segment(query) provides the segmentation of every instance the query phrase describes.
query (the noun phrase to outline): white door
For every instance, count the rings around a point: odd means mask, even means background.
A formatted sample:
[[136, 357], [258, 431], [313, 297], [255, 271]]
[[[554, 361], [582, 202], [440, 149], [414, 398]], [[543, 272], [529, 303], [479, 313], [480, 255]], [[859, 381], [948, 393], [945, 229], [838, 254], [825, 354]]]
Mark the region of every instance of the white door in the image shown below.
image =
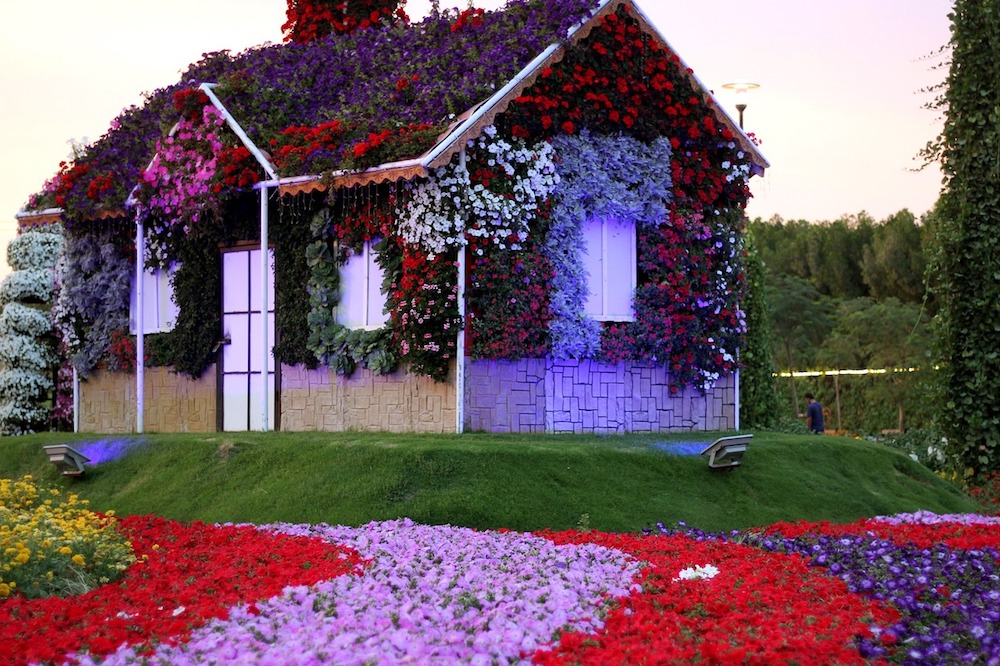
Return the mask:
[[274, 333], [274, 251], [268, 250], [268, 302], [267, 324], [268, 328], [267, 385], [264, 389], [261, 374], [263, 363], [261, 343], [260, 288], [260, 249], [229, 251], [223, 253], [223, 333], [230, 343], [223, 346], [222, 365], [222, 389], [223, 430], [228, 431], [262, 430], [262, 390], [266, 390], [269, 429], [274, 429], [274, 360], [273, 355]]

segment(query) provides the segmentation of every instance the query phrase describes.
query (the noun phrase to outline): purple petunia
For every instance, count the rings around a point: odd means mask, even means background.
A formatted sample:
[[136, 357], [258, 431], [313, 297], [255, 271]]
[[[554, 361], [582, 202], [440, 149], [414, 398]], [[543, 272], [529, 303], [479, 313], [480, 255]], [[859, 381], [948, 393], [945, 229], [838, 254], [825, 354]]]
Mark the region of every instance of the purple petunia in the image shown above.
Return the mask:
[[560, 630], [595, 631], [600, 628], [608, 600], [631, 594], [640, 563], [620, 552], [597, 546], [556, 546], [544, 538], [518, 533], [481, 532], [465, 528], [417, 525], [408, 520], [371, 523], [360, 528], [279, 524], [260, 528], [287, 534], [319, 537], [354, 548], [372, 562], [362, 577], [343, 576], [312, 587], [289, 587], [284, 595], [258, 604], [259, 615], [243, 607], [234, 608], [226, 621], [214, 621], [193, 633], [187, 644], [160, 647], [148, 658], [125, 646], [99, 663], [83, 657], [82, 664], [158, 664], [257, 663], [305, 664], [444, 663], [503, 664], [526, 662], [535, 651], [555, 641]]

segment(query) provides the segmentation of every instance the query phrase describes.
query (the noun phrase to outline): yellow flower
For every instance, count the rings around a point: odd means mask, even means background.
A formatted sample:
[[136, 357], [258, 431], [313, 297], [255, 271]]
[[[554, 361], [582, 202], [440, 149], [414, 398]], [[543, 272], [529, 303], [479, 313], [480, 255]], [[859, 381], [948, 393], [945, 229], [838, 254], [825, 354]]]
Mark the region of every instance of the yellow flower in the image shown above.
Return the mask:
[[67, 546], [63, 546], [58, 550], [59, 554], [66, 555], [68, 555], [72, 553], [72, 549]]
[[85, 563], [85, 560], [83, 556], [79, 554], [75, 554], [71, 559], [72, 562], [82, 567]]
[[5, 583], [0, 583], [0, 598], [4, 598], [10, 596], [11, 592], [10, 586]]

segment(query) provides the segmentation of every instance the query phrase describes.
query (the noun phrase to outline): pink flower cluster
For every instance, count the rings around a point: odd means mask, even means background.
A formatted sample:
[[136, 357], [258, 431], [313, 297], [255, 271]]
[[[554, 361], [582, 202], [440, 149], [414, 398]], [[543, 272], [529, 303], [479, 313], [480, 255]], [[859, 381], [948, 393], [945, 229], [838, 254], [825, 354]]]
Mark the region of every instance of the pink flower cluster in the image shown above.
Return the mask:
[[178, 123], [173, 133], [158, 142], [156, 157], [143, 174], [140, 194], [145, 210], [157, 219], [170, 225], [182, 225], [185, 232], [203, 216], [213, 200], [213, 180], [216, 174], [217, 158], [224, 147], [218, 131], [225, 123], [221, 112], [212, 105], [205, 105], [197, 118], [186, 117]]

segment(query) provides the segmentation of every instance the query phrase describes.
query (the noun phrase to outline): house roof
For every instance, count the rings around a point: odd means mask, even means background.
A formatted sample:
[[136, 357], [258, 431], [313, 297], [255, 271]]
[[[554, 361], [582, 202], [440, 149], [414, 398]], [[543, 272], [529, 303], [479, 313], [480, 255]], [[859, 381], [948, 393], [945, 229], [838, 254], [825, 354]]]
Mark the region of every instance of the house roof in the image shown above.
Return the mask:
[[[144, 105], [125, 110], [75, 164], [59, 175], [65, 184], [62, 203], [42, 195], [34, 209], [70, 208], [74, 219], [93, 219], [123, 212], [127, 198], [154, 154], [157, 142], [178, 119], [172, 103], [175, 93], [210, 81], [218, 103], [246, 133], [242, 143], [259, 148], [265, 161], [273, 165], [285, 192], [311, 189], [330, 183], [349, 184], [411, 178], [447, 162], [470, 137], [477, 134], [534, 82], [540, 71], [561, 59], [569, 45], [586, 37], [600, 18], [626, 4], [644, 31], [672, 52], [665, 40], [632, 0], [508, 0], [505, 9], [462, 17], [453, 12], [435, 13], [419, 23], [331, 36], [311, 42], [260, 46], [235, 55], [225, 52], [209, 54], [185, 72], [180, 82], [147, 95]], [[291, 129], [313, 128], [335, 120], [343, 123], [341, 139], [346, 147], [364, 141], [374, 131], [420, 126], [431, 139], [413, 143], [406, 159], [361, 170], [343, 170], [343, 156], [323, 147], [294, 162], [291, 170], [276, 158]], [[730, 129], [760, 171], [769, 163], [700, 81], [680, 62], [696, 89], [704, 91], [718, 120]]]

